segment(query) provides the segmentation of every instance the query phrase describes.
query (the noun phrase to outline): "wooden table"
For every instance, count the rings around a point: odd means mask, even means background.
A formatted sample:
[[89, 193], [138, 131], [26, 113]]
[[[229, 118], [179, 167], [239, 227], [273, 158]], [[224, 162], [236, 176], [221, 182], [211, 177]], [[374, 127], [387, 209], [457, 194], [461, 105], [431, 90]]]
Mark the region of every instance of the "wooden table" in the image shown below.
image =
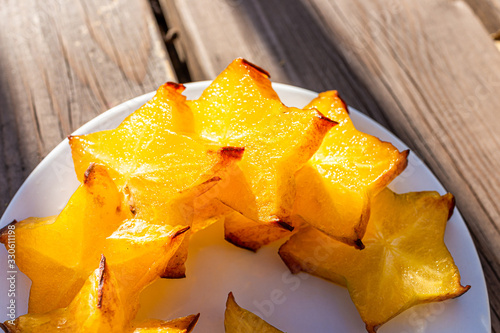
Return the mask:
[[0, 7], [0, 212], [1, 214], [26, 177], [52, 148], [75, 129], [111, 107], [153, 89], [168, 80], [184, 82], [214, 78], [233, 58], [243, 57], [267, 69], [274, 80], [315, 90], [338, 89], [348, 104], [361, 110], [392, 131], [423, 159], [449, 191], [455, 195], [479, 253], [489, 290], [493, 332], [500, 332], [500, 56], [490, 35], [500, 30], [500, 0], [311, 0], [307, 1], [253, 0], [92, 0], [66, 1], [5, 0]]

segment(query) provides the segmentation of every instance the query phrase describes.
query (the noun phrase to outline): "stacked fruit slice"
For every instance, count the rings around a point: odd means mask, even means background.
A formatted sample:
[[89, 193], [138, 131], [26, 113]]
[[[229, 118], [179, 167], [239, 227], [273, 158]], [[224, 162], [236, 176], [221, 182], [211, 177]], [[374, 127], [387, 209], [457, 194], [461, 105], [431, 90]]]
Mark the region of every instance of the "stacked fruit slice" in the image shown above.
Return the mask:
[[297, 194], [294, 212], [311, 225], [330, 236], [347, 244], [362, 248], [362, 239], [370, 216], [371, 202], [372, 198], [404, 170], [407, 164], [408, 151], [400, 152], [391, 144], [357, 130], [350, 119], [345, 104], [338, 96], [337, 91], [328, 91], [321, 94], [307, 105], [306, 108], [314, 108], [339, 123], [328, 133], [321, 146], [305, 167], [297, 173]]
[[293, 273], [304, 271], [326, 279], [346, 287], [369, 332], [375, 332], [378, 327], [396, 315], [412, 306], [423, 303], [458, 297], [470, 288], [461, 286], [459, 273], [443, 241], [446, 223], [453, 211], [454, 205], [453, 195], [449, 194], [442, 196], [435, 192], [414, 192], [399, 195], [386, 188], [373, 199], [371, 215], [363, 241], [366, 247], [361, 251], [333, 239], [312, 227], [307, 227], [297, 233], [281, 247], [279, 252], [281, 257]]
[[42, 314], [28, 314], [20, 317], [13, 321], [7, 321], [2, 327], [8, 332], [16, 333], [29, 332], [63, 332], [124, 333], [155, 332], [190, 333], [200, 315], [193, 315], [169, 321], [151, 320], [132, 322], [129, 308], [130, 294], [124, 292], [123, 285], [119, 283], [116, 275], [113, 269], [109, 267], [104, 256], [102, 255], [98, 268], [89, 276], [76, 296], [67, 307], [53, 310]]
[[[272, 87], [267, 72], [242, 59], [236, 59], [209, 86], [198, 99], [187, 101], [182, 84], [167, 83], [159, 88], [154, 98], [127, 118], [115, 129], [69, 138], [76, 172], [81, 185], [58, 216], [46, 218], [32, 218], [15, 223], [18, 242], [18, 265], [33, 281], [30, 297], [29, 314], [7, 324], [8, 330], [55, 331], [131, 331], [190, 331], [198, 317], [192, 316], [169, 322], [153, 321], [137, 325], [134, 320], [139, 305], [138, 294], [158, 277], [184, 278], [190, 235], [218, 221], [224, 223], [226, 239], [235, 245], [255, 251], [266, 244], [293, 235], [280, 249], [281, 256], [293, 273], [304, 271], [346, 286], [369, 331], [373, 332], [383, 323], [414, 304], [457, 297], [469, 288], [461, 286], [459, 273], [443, 241], [445, 224], [453, 210], [453, 196], [427, 192], [397, 195], [385, 187], [406, 168], [408, 151], [400, 152], [391, 144], [359, 131], [352, 124], [346, 107], [335, 91], [323, 92], [303, 109], [285, 107]], [[241, 329], [279, 331], [236, 305], [230, 294], [225, 327], [236, 328], [235, 317], [247, 318]], [[0, 241], [7, 243], [7, 229], [2, 229]], [[100, 268], [92, 273], [101, 256]], [[54, 321], [68, 323], [56, 327]]]
[[287, 235], [294, 228], [291, 217], [295, 194], [295, 186], [294, 175], [311, 157], [321, 144], [323, 137], [336, 124], [314, 109], [301, 109], [285, 107], [273, 89], [266, 72], [242, 59], [237, 59], [212, 82], [199, 99], [188, 102], [194, 114], [195, 133], [202, 138], [224, 146], [240, 146], [246, 148], [238, 170], [233, 173], [217, 196], [220, 201], [234, 210], [235, 214], [227, 214], [225, 222], [225, 236], [227, 240], [239, 246], [255, 250], [262, 246]]
[[[186, 98], [181, 94], [185, 87], [175, 84], [164, 84], [158, 91], [154, 98], [123, 121], [117, 129], [78, 136], [71, 136], [69, 140], [71, 147], [77, 176], [81, 181], [89, 164], [95, 163], [105, 166], [127, 204], [129, 212], [137, 219], [142, 219], [154, 224], [192, 226], [194, 211], [194, 199], [216, 185], [220, 181], [225, 169], [232, 163], [241, 159], [244, 148], [218, 147], [172, 131], [190, 133], [192, 114], [186, 103]], [[170, 262], [162, 275], [166, 277], [183, 277], [185, 273], [184, 262], [187, 256], [188, 236]]]

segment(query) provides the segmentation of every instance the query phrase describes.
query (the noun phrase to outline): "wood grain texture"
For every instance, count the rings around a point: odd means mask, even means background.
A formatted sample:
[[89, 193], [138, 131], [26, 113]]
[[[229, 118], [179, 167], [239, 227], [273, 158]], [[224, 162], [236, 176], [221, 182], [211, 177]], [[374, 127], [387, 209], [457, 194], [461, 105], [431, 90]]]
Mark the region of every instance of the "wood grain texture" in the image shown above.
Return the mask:
[[292, 1], [266, 0], [241, 1], [219, 0], [210, 2], [193, 0], [163, 0], [162, 5], [171, 23], [177, 24], [187, 57], [193, 79], [212, 78], [235, 57], [245, 57], [270, 71], [274, 80], [301, 86], [314, 90], [338, 89], [348, 103], [364, 111], [394, 132], [422, 158], [449, 191], [455, 194], [458, 205], [473, 236], [485, 272], [491, 304], [493, 332], [500, 332], [500, 173], [500, 123], [498, 119], [500, 104], [500, 55], [484, 27], [465, 2], [442, 0], [329, 0]]
[[164, 82], [175, 78], [147, 0], [94, 0], [66, 1], [52, 0], [42, 1], [28, 0], [22, 1], [4, 0], [0, 8], [0, 215], [25, 178], [48, 152], [75, 129], [104, 111], [124, 101], [155, 89]]
[[500, 32], [500, 0], [465, 0], [473, 10], [480, 19], [487, 30], [491, 33], [495, 33]]

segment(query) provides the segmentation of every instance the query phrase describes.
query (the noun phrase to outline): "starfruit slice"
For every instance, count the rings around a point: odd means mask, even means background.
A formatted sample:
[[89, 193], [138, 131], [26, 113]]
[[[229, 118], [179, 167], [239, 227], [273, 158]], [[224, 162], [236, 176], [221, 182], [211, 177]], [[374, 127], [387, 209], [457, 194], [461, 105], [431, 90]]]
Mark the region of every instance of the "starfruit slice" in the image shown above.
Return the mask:
[[[14, 221], [16, 232], [16, 262], [18, 266], [33, 281], [30, 294], [29, 312], [40, 313], [54, 309], [67, 306], [71, 300], [82, 286], [92, 269], [78, 274], [81, 265], [89, 265], [93, 267], [102, 250], [102, 245], [106, 238], [113, 233], [125, 219], [132, 217], [115, 185], [102, 166], [94, 165], [85, 174], [84, 181], [72, 196], [64, 209], [59, 215], [46, 218], [29, 218], [19, 222]], [[7, 226], [0, 231], [0, 241], [7, 245]]]
[[[153, 225], [139, 219], [132, 219], [132, 215], [123, 202], [122, 196], [107, 173], [105, 168], [99, 165], [92, 165], [86, 172], [83, 182], [70, 199], [67, 205], [57, 217], [43, 218], [31, 218], [18, 222], [14, 222], [16, 233], [16, 264], [32, 281], [29, 304], [29, 312], [42, 313], [59, 308], [66, 307], [81, 288], [103, 252], [109, 258], [116, 269], [120, 285], [132, 293], [144, 287], [164, 271], [165, 267], [184, 239], [184, 234], [190, 227]], [[8, 240], [8, 226], [0, 230], [0, 241], [6, 245]]]
[[460, 282], [460, 274], [444, 242], [444, 234], [447, 221], [453, 212], [455, 198], [450, 194], [441, 196], [436, 192], [414, 192], [399, 195], [386, 188], [374, 198], [372, 204], [372, 211], [364, 239], [365, 249], [360, 251], [350, 246], [332, 239], [325, 234], [309, 226], [295, 234], [279, 250], [280, 255], [292, 272], [304, 271], [337, 283], [346, 287], [369, 332], [375, 332], [378, 327], [405, 310], [417, 304], [444, 300], [460, 296], [468, 290], [470, 286], [463, 287]]
[[294, 209], [294, 213], [311, 225], [336, 239], [359, 248], [363, 247], [362, 240], [370, 214], [370, 200], [391, 182], [398, 175], [405, 169], [407, 162], [408, 150], [400, 152], [390, 143], [382, 141], [375, 137], [359, 131], [354, 126], [350, 118], [345, 104], [339, 97], [336, 91], [329, 91], [321, 93], [305, 107], [314, 108], [339, 124], [326, 135], [321, 146], [308, 163], [296, 175], [297, 189], [297, 195]]
[[[106, 258], [102, 255], [99, 267], [90, 275], [76, 296], [66, 308], [59, 308], [43, 314], [35, 314], [29, 313], [0, 325], [3, 330], [10, 333], [18, 333], [25, 332], [40, 333], [67, 332], [120, 333], [127, 332], [131, 333], [140, 332], [190, 332], [196, 323], [197, 315], [190, 316], [171, 321], [148, 320], [137, 324], [131, 324], [132, 314], [128, 311], [138, 305], [131, 307], [127, 303], [130, 299], [122, 294], [124, 290], [115, 276], [112, 268], [106, 262]], [[134, 302], [138, 302], [138, 295], [136, 295]]]
[[282, 332], [259, 317], [251, 312], [240, 307], [236, 302], [232, 293], [230, 292], [227, 299], [226, 306], [224, 324], [226, 333], [251, 333], [255, 332], [264, 333], [282, 333]]
[[[88, 277], [78, 293], [67, 307], [56, 309], [44, 314], [27, 314], [17, 318], [13, 321], [8, 321], [3, 324], [8, 328], [7, 332], [122, 332], [126, 329], [128, 315], [121, 306], [122, 302], [119, 292], [118, 283], [114, 275], [109, 269], [104, 257], [102, 257], [99, 267]], [[58, 288], [57, 283], [51, 287]]]
[[136, 298], [144, 288], [162, 276], [166, 266], [182, 244], [189, 227], [181, 226], [159, 225], [152, 224], [140, 219], [131, 219], [125, 221], [115, 232], [106, 239], [103, 252], [109, 258], [110, 266], [114, 271], [120, 288], [123, 288], [122, 297], [125, 302], [125, 306], [137, 306], [129, 312], [135, 314], [138, 309], [138, 302]]
[[[191, 195], [192, 198], [204, 192], [216, 183], [218, 173], [234, 161], [240, 159], [244, 149], [236, 148], [219, 148], [212, 145], [208, 146], [187, 136], [172, 132], [174, 128], [178, 131], [189, 131], [191, 113], [182, 94], [183, 86], [170, 83], [160, 87], [154, 99], [127, 117], [116, 129], [69, 137], [76, 173], [79, 180], [83, 181], [85, 171], [91, 163], [103, 164], [121, 192], [125, 194], [132, 213], [138, 218], [174, 225], [181, 224], [190, 226], [193, 212], [184, 205], [180, 209], [177, 201], [179, 196], [186, 202], [185, 197]], [[196, 187], [202, 185], [203, 191]], [[210, 182], [211, 186], [205, 186]]]
[[[85, 168], [92, 162], [104, 165], [128, 203], [129, 209], [136, 218], [159, 224], [192, 226], [194, 211], [194, 200], [213, 186], [220, 180], [225, 168], [242, 157], [243, 148], [226, 147], [222, 148], [204, 144], [189, 137], [172, 131], [187, 133], [191, 131], [192, 115], [186, 103], [186, 98], [181, 94], [184, 89], [182, 85], [170, 83], [159, 88], [154, 99], [125, 119], [116, 129], [78, 136], [69, 137], [77, 177], [82, 181]], [[168, 265], [163, 276], [176, 278], [186, 276], [184, 263], [187, 257], [188, 236], [184, 243]]]
[[[234, 223], [230, 217], [225, 219], [225, 238], [234, 244], [254, 250], [267, 243], [287, 235], [293, 227], [291, 213], [295, 195], [294, 173], [302, 167], [316, 151], [325, 135], [336, 123], [312, 109], [303, 110], [285, 107], [272, 87], [268, 73], [243, 59], [236, 59], [215, 79], [197, 100], [188, 101], [194, 116], [195, 132], [202, 138], [222, 146], [245, 147], [245, 153], [239, 165], [239, 170], [234, 170], [226, 184], [218, 184], [216, 197], [222, 202], [233, 209], [252, 222], [261, 224], [263, 231], [250, 237], [240, 223]], [[256, 246], [248, 246], [245, 242], [251, 243]]]

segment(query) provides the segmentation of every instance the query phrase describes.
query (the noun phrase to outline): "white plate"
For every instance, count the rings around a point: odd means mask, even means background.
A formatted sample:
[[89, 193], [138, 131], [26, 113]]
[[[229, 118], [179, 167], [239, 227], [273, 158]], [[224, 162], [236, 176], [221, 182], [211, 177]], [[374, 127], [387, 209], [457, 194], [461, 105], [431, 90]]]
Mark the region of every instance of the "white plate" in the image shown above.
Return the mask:
[[[291, 275], [277, 254], [278, 244], [274, 244], [254, 253], [233, 246], [223, 240], [223, 230], [221, 225], [215, 225], [193, 236], [187, 267], [187, 278], [178, 280], [159, 280], [145, 290], [141, 298], [142, 307], [137, 317], [146, 318], [170, 319], [198, 312], [202, 314], [194, 332], [224, 332], [223, 319], [226, 298], [229, 291], [233, 292], [238, 303], [243, 307], [249, 309], [280, 329], [289, 333], [316, 332], [364, 332], [364, 326], [345, 289], [315, 277], [305, 274]], [[482, 270], [472, 239], [457, 208], [447, 226], [445, 241], [459, 268], [462, 276], [462, 284], [471, 284], [471, 288], [465, 295], [453, 300], [419, 306], [405, 312], [383, 326], [378, 332], [384, 333], [393, 332], [491, 332], [489, 304]], [[15, 219], [19, 220], [32, 216], [45, 216], [58, 214], [78, 185], [74, 172], [68, 143], [66, 139], [54, 149], [31, 174], [16, 194], [0, 221], [1, 227]], [[442, 194], [446, 192], [441, 184], [419, 158], [412, 153], [406, 170], [390, 186], [394, 191], [401, 192], [427, 190], [436, 190]], [[124, 118], [152, 97], [152, 92], [128, 101], [104, 113], [77, 130], [74, 134], [82, 134], [116, 127]], [[377, 136], [383, 140], [392, 142], [399, 150], [408, 148], [399, 139], [368, 117], [350, 107], [352, 118], [358, 129]], [[285, 105], [302, 107], [317, 95], [313, 92], [281, 84], [273, 84]], [[3, 246], [0, 250], [0, 320], [7, 320], [7, 307], [11, 298], [7, 296], [9, 287], [8, 282], [7, 254]], [[23, 315], [27, 310], [27, 301], [30, 283], [28, 278], [19, 272], [16, 276], [16, 315]], [[185, 93], [190, 99], [198, 97], [209, 82], [198, 82], [186, 85]]]

